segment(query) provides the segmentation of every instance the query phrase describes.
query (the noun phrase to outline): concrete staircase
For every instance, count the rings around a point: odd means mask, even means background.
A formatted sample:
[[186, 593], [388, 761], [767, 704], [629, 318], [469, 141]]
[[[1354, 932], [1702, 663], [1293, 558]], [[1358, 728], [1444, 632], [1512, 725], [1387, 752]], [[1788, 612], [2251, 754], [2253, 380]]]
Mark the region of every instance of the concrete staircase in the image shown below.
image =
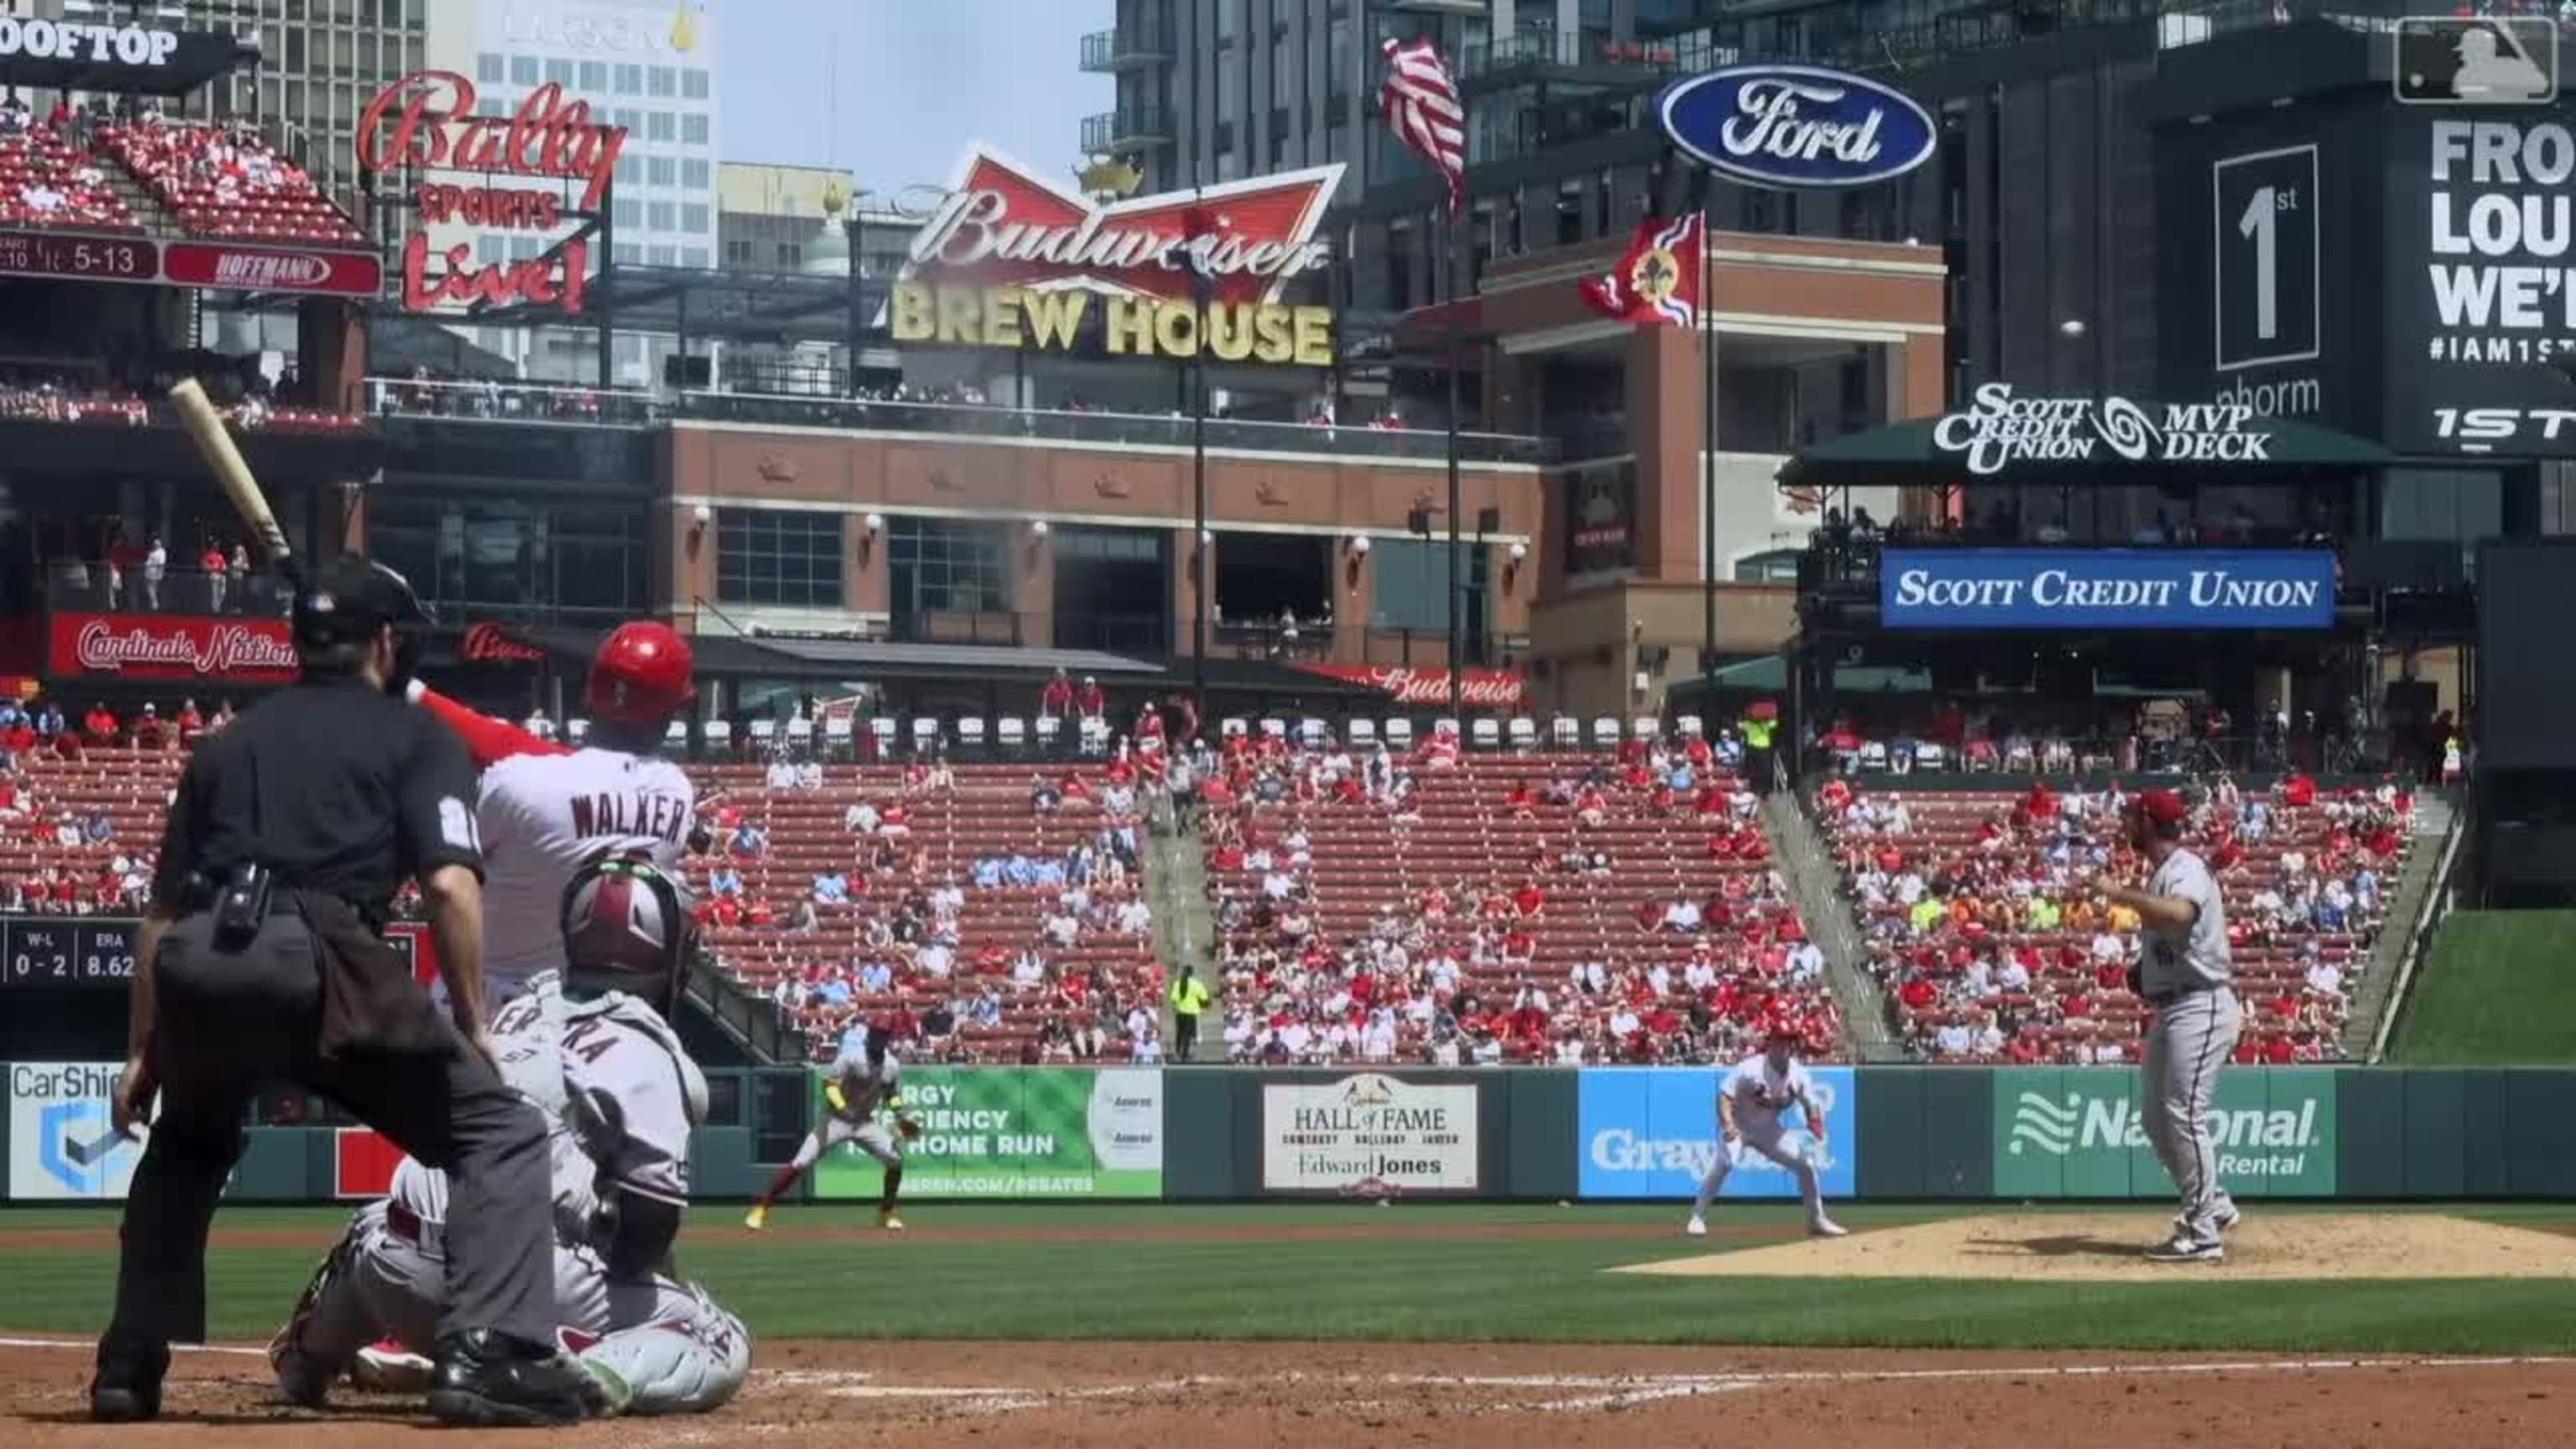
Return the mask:
[[1857, 1060], [1865, 1062], [1902, 1062], [1904, 1052], [1892, 1029], [1888, 1002], [1868, 967], [1861, 926], [1825, 840], [1793, 791], [1774, 791], [1764, 798], [1761, 818], [1779, 870], [1809, 934], [1826, 956], [1826, 979], [1844, 1015], [1846, 1037]]
[[2449, 908], [2450, 880], [2464, 817], [2446, 797], [2428, 790], [2416, 797], [2414, 838], [2406, 865], [2389, 896], [2384, 925], [2353, 997], [2341, 1044], [2346, 1057], [2356, 1061], [2375, 1061], [2385, 1046], [2389, 1030], [2423, 954]]
[[1168, 982], [1177, 978], [1182, 964], [1193, 966], [1213, 997], [1210, 1008], [1201, 1015], [1196, 1061], [1223, 1060], [1222, 1017], [1213, 913], [1209, 903], [1204, 851], [1197, 831], [1175, 829], [1168, 802], [1158, 806], [1146, 844], [1143, 863], [1148, 903], [1152, 911], [1156, 953], [1166, 972], [1166, 993], [1159, 1007], [1167, 1059], [1178, 1037], [1168, 1000]]

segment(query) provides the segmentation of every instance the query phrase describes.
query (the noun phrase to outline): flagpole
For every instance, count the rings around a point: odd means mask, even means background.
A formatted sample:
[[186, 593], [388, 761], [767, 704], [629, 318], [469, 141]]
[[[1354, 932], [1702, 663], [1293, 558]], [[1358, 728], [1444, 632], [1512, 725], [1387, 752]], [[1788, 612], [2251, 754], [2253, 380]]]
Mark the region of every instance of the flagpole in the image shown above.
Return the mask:
[[[1194, 502], [1194, 531], [1189, 548], [1193, 581], [1193, 624], [1192, 667], [1193, 708], [1201, 721], [1207, 718], [1206, 670], [1212, 577], [1205, 438], [1207, 404], [1205, 339], [1203, 335], [1191, 361], [1192, 467]], [[1193, 271], [1192, 305], [1200, 310], [1196, 328], [1205, 329], [1206, 290]], [[1200, 186], [1193, 185], [1192, 226], [1205, 225], [1198, 207], [1203, 198]]]
[[1446, 220], [1447, 322], [1445, 333], [1447, 403], [1446, 462], [1448, 505], [1447, 577], [1448, 581], [1448, 713], [1453, 720], [1461, 718], [1462, 596], [1467, 585], [1461, 566], [1461, 530], [1462, 496], [1459, 417], [1461, 405], [1458, 355], [1460, 338], [1459, 318], [1462, 271], [1460, 249], [1463, 236], [1461, 205], [1453, 203]]
[[1716, 374], [1710, 246], [1703, 207], [1697, 242], [1700, 286], [1695, 316], [1703, 362], [1703, 407], [1701, 528], [1703, 585], [1702, 708], [1704, 714], [1713, 712], [1717, 638], [1716, 527], [1714, 515], [1716, 418]]

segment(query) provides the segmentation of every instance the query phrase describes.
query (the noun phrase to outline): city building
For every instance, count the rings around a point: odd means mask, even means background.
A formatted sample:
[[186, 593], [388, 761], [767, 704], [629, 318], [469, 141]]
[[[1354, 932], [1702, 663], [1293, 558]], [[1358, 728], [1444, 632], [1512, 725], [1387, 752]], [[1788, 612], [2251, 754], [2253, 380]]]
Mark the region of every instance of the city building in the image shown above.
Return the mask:
[[[185, 22], [193, 28], [231, 32], [254, 40], [263, 58], [257, 70], [238, 73], [199, 91], [182, 111], [193, 118], [249, 119], [346, 203], [355, 204], [358, 187], [355, 139], [361, 111], [384, 86], [427, 65], [432, 14], [459, 4], [470, 8], [475, 0], [311, 0], [290, 5], [279, 0], [184, 0]], [[54, 0], [68, 8], [77, 0]]]

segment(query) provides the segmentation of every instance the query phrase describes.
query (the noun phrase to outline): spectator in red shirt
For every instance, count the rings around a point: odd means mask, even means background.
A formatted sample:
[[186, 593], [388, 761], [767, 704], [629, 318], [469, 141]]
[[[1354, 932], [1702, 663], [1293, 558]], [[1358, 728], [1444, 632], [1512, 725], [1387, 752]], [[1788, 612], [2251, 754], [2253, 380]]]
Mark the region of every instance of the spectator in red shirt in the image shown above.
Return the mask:
[[1089, 720], [1104, 720], [1106, 712], [1106, 701], [1105, 692], [1093, 676], [1085, 676], [1075, 696], [1076, 704], [1082, 718]]
[[1046, 718], [1062, 718], [1072, 710], [1075, 696], [1074, 687], [1066, 671], [1060, 668], [1048, 679], [1042, 690], [1039, 715]]
[[134, 743], [140, 749], [157, 751], [166, 748], [169, 742], [168, 731], [158, 715], [156, 705], [147, 703], [137, 721], [134, 732]]
[[192, 746], [205, 730], [205, 722], [194, 700], [192, 698], [184, 700], [175, 722], [178, 740], [182, 747]]
[[93, 705], [84, 717], [84, 731], [90, 743], [96, 745], [114, 745], [119, 733], [119, 723], [113, 712], [102, 702]]
[[1535, 919], [1543, 913], [1546, 894], [1535, 881], [1527, 881], [1511, 894], [1516, 915], [1523, 919]]

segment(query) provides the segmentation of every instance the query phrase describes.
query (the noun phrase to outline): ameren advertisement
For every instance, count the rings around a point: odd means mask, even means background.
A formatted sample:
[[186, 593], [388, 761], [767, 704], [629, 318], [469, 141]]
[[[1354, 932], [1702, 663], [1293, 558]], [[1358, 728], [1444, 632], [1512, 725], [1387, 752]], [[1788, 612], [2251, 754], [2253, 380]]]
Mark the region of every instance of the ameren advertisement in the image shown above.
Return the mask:
[[[1715, 1068], [1586, 1068], [1579, 1077], [1579, 1191], [1584, 1198], [1685, 1198], [1694, 1195], [1720, 1149], [1716, 1094], [1721, 1073]], [[1788, 1113], [1786, 1138], [1817, 1155], [1823, 1194], [1832, 1199], [1855, 1192], [1860, 1145], [1854, 1070], [1847, 1067], [1810, 1067], [1818, 1103], [1825, 1115], [1825, 1143], [1820, 1152], [1799, 1112]], [[1721, 1191], [1721, 1198], [1779, 1199], [1799, 1196], [1795, 1175], [1757, 1152], [1741, 1151]]]
[[115, 1133], [109, 1107], [118, 1066], [106, 1063], [16, 1063], [9, 1066], [10, 1114], [8, 1195], [11, 1200], [123, 1200], [141, 1154], [141, 1143]]
[[1478, 1088], [1470, 1082], [1423, 1084], [1380, 1073], [1364, 1073], [1329, 1082], [1265, 1083], [1262, 1088], [1262, 1183], [1266, 1191], [1346, 1194], [1473, 1194], [1479, 1187]]
[[2333, 625], [2337, 591], [2335, 555], [2325, 550], [2240, 551], [2185, 549], [1889, 549], [1882, 554], [1881, 603], [1884, 627], [1896, 629], [2322, 630]]
[[[1162, 1076], [1160, 1069], [979, 1069], [924, 1067], [902, 1073], [904, 1111], [923, 1125], [923, 1135], [907, 1145], [903, 1192], [909, 1197], [1084, 1198], [1152, 1198], [1163, 1191]], [[816, 1197], [828, 1199], [875, 1199], [881, 1194], [882, 1168], [851, 1144], [827, 1154], [815, 1170]], [[821, 1094], [825, 1073], [813, 1078], [813, 1120], [820, 1123], [826, 1110]]]
[[[2001, 1069], [1994, 1082], [1993, 1194], [1999, 1198], [2082, 1197], [2171, 1197], [2172, 1185], [2145, 1136], [2138, 1072], [2119, 1069]], [[2215, 1104], [2206, 1118], [2223, 1184], [2237, 1196], [2330, 1196], [2337, 1190], [2337, 1078], [2333, 1068], [2231, 1069], [2221, 1072]]]

